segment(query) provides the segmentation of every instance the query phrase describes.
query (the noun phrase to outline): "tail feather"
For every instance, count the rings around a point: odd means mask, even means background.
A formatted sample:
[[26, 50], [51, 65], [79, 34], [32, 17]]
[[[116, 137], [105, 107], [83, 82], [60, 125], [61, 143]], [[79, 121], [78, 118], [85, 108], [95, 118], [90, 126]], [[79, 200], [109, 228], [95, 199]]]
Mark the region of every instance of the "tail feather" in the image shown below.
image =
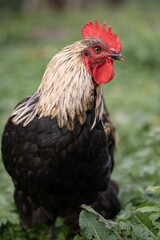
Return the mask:
[[105, 218], [107, 219], [111, 219], [115, 217], [118, 213], [120, 210], [120, 204], [117, 196], [118, 192], [118, 186], [115, 181], [111, 180], [110, 181], [107, 190], [102, 192], [99, 192], [96, 200], [91, 206], [100, 214]]

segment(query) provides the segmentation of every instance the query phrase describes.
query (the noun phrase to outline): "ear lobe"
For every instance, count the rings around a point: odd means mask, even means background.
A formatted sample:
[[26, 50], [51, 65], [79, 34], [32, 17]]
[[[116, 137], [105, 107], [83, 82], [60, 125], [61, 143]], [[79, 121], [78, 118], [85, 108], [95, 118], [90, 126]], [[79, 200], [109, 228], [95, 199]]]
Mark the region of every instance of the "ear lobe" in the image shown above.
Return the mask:
[[93, 70], [93, 78], [96, 84], [103, 84], [108, 82], [112, 80], [115, 74], [114, 66], [113, 65], [113, 61], [108, 59], [105, 63], [101, 64], [95, 66]]

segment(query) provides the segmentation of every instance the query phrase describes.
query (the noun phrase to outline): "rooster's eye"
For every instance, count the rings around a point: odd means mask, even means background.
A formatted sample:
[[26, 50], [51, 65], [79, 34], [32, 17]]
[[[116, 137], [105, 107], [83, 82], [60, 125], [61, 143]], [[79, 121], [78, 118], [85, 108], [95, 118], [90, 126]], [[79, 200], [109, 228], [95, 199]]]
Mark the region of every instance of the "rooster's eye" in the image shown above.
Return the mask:
[[94, 52], [97, 53], [101, 53], [101, 47], [100, 46], [96, 46], [95, 48], [94, 46]]

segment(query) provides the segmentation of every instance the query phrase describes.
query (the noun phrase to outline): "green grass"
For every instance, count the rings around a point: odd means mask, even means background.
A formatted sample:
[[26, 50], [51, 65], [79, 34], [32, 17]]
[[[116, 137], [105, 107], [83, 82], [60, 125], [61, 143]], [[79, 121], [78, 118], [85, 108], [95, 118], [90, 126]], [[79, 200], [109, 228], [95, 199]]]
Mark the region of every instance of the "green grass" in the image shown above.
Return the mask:
[[[160, 140], [157, 128], [160, 124], [160, 113], [159, 70], [160, 60], [159, 56], [160, 36], [159, 27], [160, 23], [158, 10], [160, 6], [158, 1], [143, 1], [126, 4], [117, 9], [109, 5], [100, 5], [91, 7], [86, 9], [68, 9], [59, 13], [35, 13], [11, 14], [1, 19], [0, 26], [0, 118], [0, 133], [1, 135], [5, 124], [12, 110], [20, 100], [34, 92], [38, 87], [47, 64], [53, 55], [59, 51], [63, 47], [73, 42], [82, 38], [80, 32], [82, 26], [91, 19], [93, 20], [97, 18], [101, 25], [105, 20], [108, 25], [112, 25], [113, 32], [116, 32], [122, 43], [122, 52], [126, 59], [126, 62], [115, 62], [116, 75], [113, 81], [103, 87], [105, 100], [117, 130], [119, 137], [119, 149], [116, 155], [116, 162], [113, 174], [113, 178], [119, 182], [120, 188], [120, 192], [119, 196], [123, 208], [121, 213], [125, 214], [129, 211], [133, 214], [133, 209], [143, 203], [149, 203], [148, 193], [144, 190], [149, 186], [160, 185], [159, 162], [159, 153], [157, 149]], [[29, 234], [31, 240], [34, 236], [31, 235], [38, 234], [25, 229], [19, 229], [19, 221], [13, 205], [13, 201], [12, 196], [13, 188], [10, 177], [7, 175], [1, 162], [0, 163], [0, 200], [1, 204], [0, 219], [0, 239], [4, 239], [4, 233], [10, 229], [14, 231], [13, 235], [18, 236], [17, 232], [26, 233], [19, 239], [26, 239], [25, 234]], [[64, 235], [71, 231], [63, 225], [57, 223], [57, 228], [62, 230], [57, 233], [57, 239], [61, 240], [65, 239]], [[151, 194], [153, 204], [157, 198]], [[130, 209], [126, 211], [127, 204], [130, 204]], [[128, 224], [128, 217], [124, 222]], [[147, 146], [149, 140], [153, 141]], [[11, 226], [16, 223], [15, 227]]]

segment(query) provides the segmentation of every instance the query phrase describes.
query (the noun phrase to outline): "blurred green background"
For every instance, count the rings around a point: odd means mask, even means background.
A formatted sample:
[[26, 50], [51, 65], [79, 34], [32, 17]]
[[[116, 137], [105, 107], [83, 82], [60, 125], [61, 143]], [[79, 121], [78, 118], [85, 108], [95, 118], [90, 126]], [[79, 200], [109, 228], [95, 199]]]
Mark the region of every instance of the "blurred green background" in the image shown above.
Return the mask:
[[[139, 159], [137, 164], [132, 156], [136, 152], [144, 149], [145, 133], [151, 129], [155, 131], [160, 124], [160, 74], [159, 70], [160, 62], [160, 20], [159, 16], [160, 6], [160, 0], [132, 1], [126, 0], [80, 1], [66, 0], [56, 1], [52, 0], [48, 1], [37, 0], [31, 1], [10, 0], [4, 1], [0, 1], [0, 124], [0, 136], [2, 133], [6, 122], [16, 104], [21, 100], [35, 91], [39, 85], [47, 64], [53, 55], [57, 53], [63, 47], [75, 41], [82, 39], [81, 34], [81, 29], [84, 24], [90, 20], [98, 19], [101, 26], [105, 20], [108, 26], [112, 25], [112, 31], [116, 33], [121, 41], [122, 45], [122, 52], [126, 60], [125, 62], [114, 62], [116, 74], [114, 80], [103, 87], [105, 101], [117, 130], [119, 137], [119, 149], [116, 155], [116, 162], [113, 177], [120, 182], [120, 199], [123, 206], [125, 201], [122, 195], [126, 188], [126, 183], [132, 185], [134, 177], [136, 176], [137, 184], [142, 187], [154, 184], [160, 185], [160, 179], [156, 179], [144, 174], [143, 176], [136, 175], [137, 169], [139, 169], [139, 175], [148, 164], [154, 166], [156, 171], [159, 166], [158, 161], [154, 162], [154, 156], [142, 162], [143, 157]], [[13, 202], [12, 198], [13, 186], [0, 161], [0, 203], [3, 210], [8, 208], [7, 202]], [[4, 220], [9, 213], [7, 209], [3, 216]], [[144, 154], [148, 155], [147, 150]], [[154, 171], [151, 172], [155, 175]]]

